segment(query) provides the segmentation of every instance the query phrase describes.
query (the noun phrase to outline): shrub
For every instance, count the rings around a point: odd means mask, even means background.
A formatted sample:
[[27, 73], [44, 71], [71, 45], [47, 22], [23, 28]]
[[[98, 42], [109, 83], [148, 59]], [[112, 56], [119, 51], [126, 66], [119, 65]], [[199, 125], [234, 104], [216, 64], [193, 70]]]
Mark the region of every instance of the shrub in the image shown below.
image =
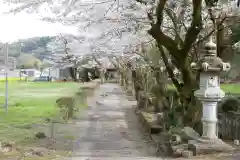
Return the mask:
[[60, 97], [60, 98], [56, 100], [56, 103], [60, 110], [61, 115], [62, 113], [62, 117], [64, 120], [68, 120], [72, 118], [73, 118], [75, 110], [76, 111], [77, 111], [75, 107], [75, 99], [72, 97]]
[[232, 97], [230, 98], [229, 98], [222, 102], [221, 107], [222, 112], [226, 112], [224, 113], [231, 111], [239, 111], [240, 104], [240, 100], [238, 98], [234, 98]]

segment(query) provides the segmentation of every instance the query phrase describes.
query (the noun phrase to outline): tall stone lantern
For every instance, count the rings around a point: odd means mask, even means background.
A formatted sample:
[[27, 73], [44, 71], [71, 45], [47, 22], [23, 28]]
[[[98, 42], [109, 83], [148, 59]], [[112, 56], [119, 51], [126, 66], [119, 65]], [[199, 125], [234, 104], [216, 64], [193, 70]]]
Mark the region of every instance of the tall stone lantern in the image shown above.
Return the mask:
[[202, 121], [203, 131], [202, 136], [198, 139], [189, 142], [189, 149], [194, 151], [194, 155], [202, 151], [205, 153], [209, 151], [209, 152], [220, 151], [225, 151], [233, 148], [231, 147], [218, 138], [216, 134], [217, 130], [217, 104], [225, 95], [224, 91], [220, 87], [220, 72], [226, 72], [230, 70], [230, 64], [223, 62], [221, 58], [217, 56], [217, 48], [216, 44], [212, 40], [212, 36], [207, 44], [205, 44], [204, 49], [204, 54], [200, 60], [200, 61], [196, 63], [194, 61], [191, 65], [192, 69], [200, 72], [200, 79], [199, 90], [195, 91], [194, 95], [202, 102]]

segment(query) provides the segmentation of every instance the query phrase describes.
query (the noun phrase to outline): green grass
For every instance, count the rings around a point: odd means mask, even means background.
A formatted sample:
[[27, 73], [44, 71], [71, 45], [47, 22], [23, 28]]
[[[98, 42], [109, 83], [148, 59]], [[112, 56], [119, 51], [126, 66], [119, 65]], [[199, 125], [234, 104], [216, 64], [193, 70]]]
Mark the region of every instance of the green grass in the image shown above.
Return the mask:
[[[221, 84], [221, 89], [227, 93], [239, 94], [238, 93], [240, 94], [240, 84]], [[170, 85], [172, 84], [168, 85], [168, 88], [171, 89], [175, 89], [174, 85]]]
[[59, 111], [55, 104], [56, 99], [63, 96], [76, 96], [75, 93], [80, 90], [80, 85], [76, 83], [59, 83], [37, 82], [13, 82], [9, 83], [9, 106], [8, 113], [5, 112], [4, 103], [4, 96], [5, 84], [2, 82], [0, 82], [0, 91], [3, 91], [0, 94], [0, 142], [2, 139], [6, 140], [6, 138], [11, 140], [17, 138], [16, 136], [27, 136], [30, 134], [32, 134], [29, 129], [18, 129], [27, 125], [43, 123], [43, 120], [47, 118], [59, 117]]
[[[8, 81], [20, 81], [20, 80], [24, 81], [24, 78], [21, 79], [20, 77], [10, 77], [9, 76]], [[2, 82], [6, 80], [5, 78], [0, 78], [1, 83]]]
[[233, 93], [238, 94], [239, 93], [240, 95], [240, 84], [221, 84], [221, 88], [227, 93]]

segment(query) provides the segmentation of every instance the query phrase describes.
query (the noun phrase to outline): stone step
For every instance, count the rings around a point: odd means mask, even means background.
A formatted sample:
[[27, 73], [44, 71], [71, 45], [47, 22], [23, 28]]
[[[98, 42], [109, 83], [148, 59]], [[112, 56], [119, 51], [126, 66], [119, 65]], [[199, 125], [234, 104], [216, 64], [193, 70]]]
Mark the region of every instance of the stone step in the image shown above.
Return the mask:
[[161, 132], [163, 128], [162, 127], [162, 126], [149, 121], [144, 115], [143, 112], [141, 112], [138, 114], [140, 119], [144, 125], [144, 126], [147, 130], [149, 133], [153, 134], [157, 134]]

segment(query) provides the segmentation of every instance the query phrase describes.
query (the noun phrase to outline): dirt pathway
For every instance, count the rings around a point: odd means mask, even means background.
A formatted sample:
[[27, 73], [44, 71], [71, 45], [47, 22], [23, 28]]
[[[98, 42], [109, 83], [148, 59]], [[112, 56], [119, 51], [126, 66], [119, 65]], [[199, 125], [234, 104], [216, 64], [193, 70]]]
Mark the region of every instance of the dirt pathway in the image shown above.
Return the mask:
[[111, 157], [124, 159], [126, 157], [135, 159], [144, 158], [148, 159], [153, 156], [155, 149], [150, 142], [146, 137], [141, 131], [141, 127], [143, 127], [138, 124], [138, 120], [134, 112], [133, 105], [134, 101], [128, 101], [124, 95], [124, 93], [120, 87], [116, 84], [102, 84], [95, 92], [95, 96], [91, 100], [89, 107], [78, 121], [77, 124], [79, 129], [80, 127], [78, 140], [75, 147], [72, 160], [90, 159], [94, 159], [98, 160], [103, 159], [105, 160]]
[[[83, 113], [80, 119], [76, 123], [78, 130], [76, 134], [78, 135], [77, 141], [76, 141], [73, 153], [71, 158], [65, 158], [67, 159], [59, 158], [62, 160], [110, 160], [114, 159], [127, 160], [145, 159], [150, 160], [169, 160], [172, 158], [165, 158], [155, 157], [154, 155], [156, 148], [147, 137], [144, 133], [143, 128], [134, 112], [133, 106], [134, 106], [136, 102], [127, 100], [125, 94], [118, 84], [102, 84], [95, 92], [94, 97], [89, 100], [89, 106], [87, 110]], [[240, 157], [231, 155], [214, 156], [208, 156], [192, 157], [188, 160], [217, 160], [215, 159], [224, 160], [234, 160]]]

